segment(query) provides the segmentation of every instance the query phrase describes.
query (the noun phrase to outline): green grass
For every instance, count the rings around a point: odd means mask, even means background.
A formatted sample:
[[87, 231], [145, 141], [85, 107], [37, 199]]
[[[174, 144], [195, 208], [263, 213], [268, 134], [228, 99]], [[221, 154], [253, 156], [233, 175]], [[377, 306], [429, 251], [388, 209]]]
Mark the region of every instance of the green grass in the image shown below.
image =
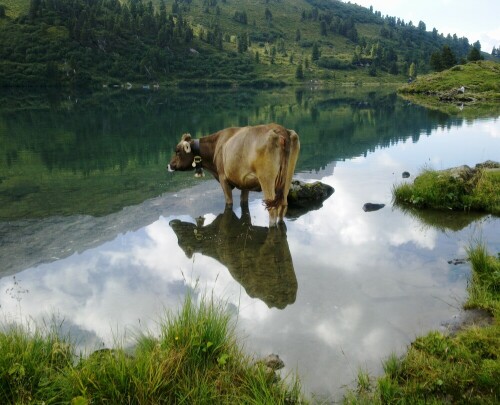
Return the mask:
[[493, 313], [498, 320], [500, 317], [500, 256], [497, 257], [489, 256], [484, 245], [480, 243], [474, 248], [468, 250], [468, 255], [471, 261], [473, 268], [472, 279], [468, 287], [469, 297], [466, 303], [466, 308], [480, 308]]
[[392, 355], [384, 364], [385, 375], [374, 381], [368, 381], [365, 374], [361, 380], [358, 376], [358, 388], [347, 393], [343, 401], [348, 404], [440, 404], [445, 403], [470, 404], [494, 404], [500, 402], [500, 258], [487, 255], [486, 249], [481, 243], [477, 246], [469, 249], [468, 253], [471, 260], [473, 271], [468, 290], [470, 295], [465, 307], [470, 308], [481, 308], [488, 311], [494, 316], [492, 324], [484, 327], [471, 326], [463, 329], [452, 335], [445, 335], [439, 332], [432, 332], [425, 336], [416, 339], [402, 358]]
[[464, 180], [454, 176], [452, 171], [438, 171], [426, 169], [414, 180], [413, 184], [405, 183], [394, 186], [392, 191], [394, 200], [396, 204], [422, 209], [427, 208], [446, 210], [454, 210], [488, 212], [500, 216], [500, 169], [476, 169], [471, 177]]
[[71, 364], [72, 360], [72, 352], [69, 345], [64, 339], [60, 339], [55, 332], [51, 331], [45, 335], [38, 331], [33, 332], [19, 327], [14, 327], [0, 333], [0, 403], [30, 403], [38, 399], [38, 394], [42, 387]]
[[60, 339], [55, 332], [44, 334], [39, 331], [33, 332], [20, 327], [0, 332], [0, 403], [60, 403], [83, 404], [99, 403], [122, 404], [235, 404], [274, 404], [295, 403], [302, 400], [299, 386], [296, 380], [286, 383], [278, 379], [261, 365], [254, 364], [237, 343], [232, 320], [224, 305], [207, 299], [196, 305], [192, 297], [188, 295], [179, 313], [167, 315], [161, 322], [159, 337], [150, 334], [139, 336], [133, 353], [120, 348], [98, 350], [86, 358], [77, 354], [69, 338]]
[[[470, 62], [465, 65], [457, 65], [450, 69], [444, 71], [423, 76], [419, 76], [415, 82], [402, 86], [399, 90], [400, 93], [413, 95], [414, 94], [424, 94], [431, 97], [436, 96], [441, 97], [447, 97], [458, 102], [462, 101], [481, 100], [500, 100], [500, 64], [490, 61], [479, 61], [477, 62]], [[456, 91], [462, 86], [466, 87], [464, 95]]]
[[5, 5], [6, 9], [6, 15], [13, 18], [18, 17], [18, 16], [27, 12], [29, 8], [30, 1], [28, 0], [1, 0], [0, 3], [1, 4]]

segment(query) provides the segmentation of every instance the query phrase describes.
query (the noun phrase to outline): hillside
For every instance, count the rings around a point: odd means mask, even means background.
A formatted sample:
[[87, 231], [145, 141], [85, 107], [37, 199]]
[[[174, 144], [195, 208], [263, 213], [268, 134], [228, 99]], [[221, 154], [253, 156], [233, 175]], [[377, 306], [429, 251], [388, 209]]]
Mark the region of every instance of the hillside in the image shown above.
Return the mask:
[[361, 83], [367, 81], [400, 82], [408, 76], [411, 64], [418, 74], [428, 72], [431, 55], [447, 44], [458, 60], [465, 60], [472, 47], [466, 38], [446, 37], [434, 30], [428, 32], [424, 22], [406, 22], [396, 17], [382, 16], [379, 12], [352, 4], [333, 0], [199, 0], [152, 1], [132, 0], [73, 1], [63, 0], [0, 0], [0, 42], [5, 45], [0, 48], [0, 86], [83, 86], [109, 84], [118, 85], [124, 82], [174, 84], [182, 86], [223, 86], [244, 85], [265, 86], [314, 81]]
[[464, 65], [457, 65], [450, 69], [440, 72], [420, 77], [414, 82], [401, 87], [400, 92], [406, 94], [424, 94], [430, 96], [436, 96], [444, 101], [500, 100], [500, 64], [489, 61], [470, 62]]
[[397, 90], [402, 96], [412, 102], [452, 115], [458, 115], [468, 118], [476, 118], [484, 116], [498, 116], [500, 112], [500, 64], [490, 61], [468, 62], [464, 65], [458, 65], [444, 71], [418, 77], [413, 83], [404, 85]]

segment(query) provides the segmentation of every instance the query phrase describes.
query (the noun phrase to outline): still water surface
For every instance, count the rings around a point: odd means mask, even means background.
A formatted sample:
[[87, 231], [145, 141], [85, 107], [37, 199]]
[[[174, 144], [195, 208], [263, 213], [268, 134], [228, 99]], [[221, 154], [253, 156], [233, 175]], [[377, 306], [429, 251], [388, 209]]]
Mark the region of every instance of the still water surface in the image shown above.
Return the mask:
[[[287, 365], [285, 371], [297, 371], [307, 391], [325, 399], [337, 399], [346, 385], [354, 381], [359, 367], [373, 373], [381, 372], [381, 361], [393, 352], [401, 353], [416, 335], [438, 328], [458, 314], [465, 296], [469, 264], [448, 264], [451, 259], [466, 257], [465, 249], [476, 237], [485, 240], [492, 253], [500, 249], [500, 219], [489, 216], [403, 212], [391, 204], [391, 186], [402, 181], [402, 171], [411, 172], [410, 182], [423, 167], [439, 169], [465, 164], [472, 165], [488, 159], [500, 160], [500, 127], [497, 116], [465, 121], [412, 105], [389, 92], [281, 90], [272, 92], [186, 93], [179, 95], [156, 93], [117, 93], [89, 96], [6, 98], [0, 118], [0, 309], [4, 322], [46, 322], [55, 316], [79, 343], [90, 350], [120, 342], [131, 344], [137, 331], [154, 330], [165, 310], [176, 309], [187, 291], [207, 292], [225, 300], [238, 321], [237, 328], [248, 352], [258, 357], [277, 352]], [[302, 148], [295, 177], [306, 181], [319, 180], [334, 187], [336, 192], [318, 209], [286, 219], [286, 234], [267, 230], [268, 216], [259, 193], [251, 193], [249, 212], [242, 211], [236, 198], [234, 212], [225, 212], [222, 191], [214, 179], [195, 180], [189, 173], [167, 173], [165, 169], [173, 147], [185, 131], [199, 137], [228, 126], [276, 121], [300, 133]], [[362, 208], [366, 202], [386, 204], [380, 211], [365, 212]]]

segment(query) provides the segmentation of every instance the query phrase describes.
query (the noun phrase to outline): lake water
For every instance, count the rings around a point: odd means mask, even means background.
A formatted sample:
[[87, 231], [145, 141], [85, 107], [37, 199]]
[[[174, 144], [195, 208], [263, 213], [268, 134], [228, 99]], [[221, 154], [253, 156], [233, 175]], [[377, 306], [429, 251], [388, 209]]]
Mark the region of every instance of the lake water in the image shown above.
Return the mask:
[[[498, 115], [468, 120], [424, 109], [399, 98], [389, 90], [319, 89], [258, 91], [165, 93], [111, 91], [96, 95], [4, 94], [0, 111], [0, 312], [4, 323], [50, 323], [54, 318], [82, 346], [92, 350], [117, 343], [132, 344], [137, 331], [154, 330], [166, 310], [176, 309], [186, 293], [209, 294], [226, 301], [237, 319], [237, 330], [248, 353], [258, 357], [277, 352], [285, 362], [284, 374], [297, 371], [307, 392], [325, 400], [338, 399], [346, 385], [353, 383], [360, 368], [374, 374], [381, 373], [383, 360], [391, 353], [400, 354], [417, 335], [440, 328], [460, 313], [471, 265], [447, 263], [467, 256], [465, 250], [474, 240], [483, 239], [493, 254], [500, 250], [500, 218], [456, 213], [404, 212], [391, 204], [391, 187], [401, 181], [412, 181], [425, 166], [436, 169], [500, 159], [500, 126]], [[320, 180], [336, 190], [321, 208], [286, 218], [286, 235], [266, 229], [268, 218], [259, 193], [250, 193], [249, 212], [242, 212], [236, 197], [234, 213], [224, 211], [224, 198], [218, 183], [209, 177], [199, 181], [189, 173], [167, 173], [166, 166], [182, 132], [198, 137], [231, 126], [251, 125], [273, 121], [298, 131], [302, 146], [295, 177], [307, 181]], [[366, 212], [361, 208], [368, 202], [386, 205], [378, 211]], [[408, 180], [401, 179], [403, 170], [412, 174]]]

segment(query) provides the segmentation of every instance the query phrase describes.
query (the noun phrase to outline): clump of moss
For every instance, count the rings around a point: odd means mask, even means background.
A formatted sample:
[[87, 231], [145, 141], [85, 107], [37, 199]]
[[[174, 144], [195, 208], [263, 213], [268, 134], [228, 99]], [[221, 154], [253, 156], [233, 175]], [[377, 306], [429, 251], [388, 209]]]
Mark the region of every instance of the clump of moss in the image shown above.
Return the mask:
[[473, 170], [467, 166], [441, 171], [425, 170], [414, 180], [413, 184], [407, 183], [398, 185], [393, 188], [393, 197], [396, 204], [418, 208], [427, 208], [453, 210], [488, 212], [500, 216], [500, 164], [495, 162], [489, 162], [478, 165]]

